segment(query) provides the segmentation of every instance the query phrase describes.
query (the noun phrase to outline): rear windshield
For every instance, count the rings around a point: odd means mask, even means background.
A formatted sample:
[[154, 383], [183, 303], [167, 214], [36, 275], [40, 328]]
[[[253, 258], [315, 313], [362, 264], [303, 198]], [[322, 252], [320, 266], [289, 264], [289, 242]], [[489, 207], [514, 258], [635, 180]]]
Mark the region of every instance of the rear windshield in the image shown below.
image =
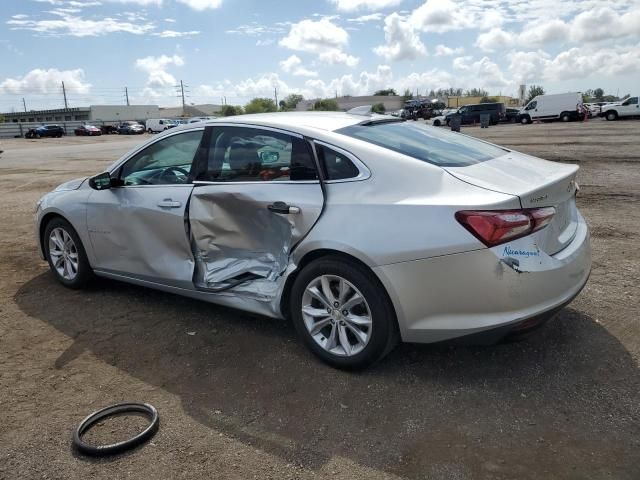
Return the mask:
[[380, 146], [438, 166], [447, 167], [462, 167], [471, 165], [504, 155], [508, 151], [458, 133], [450, 132], [438, 127], [432, 127], [415, 122], [389, 122], [366, 125], [355, 125], [336, 130], [336, 132]]

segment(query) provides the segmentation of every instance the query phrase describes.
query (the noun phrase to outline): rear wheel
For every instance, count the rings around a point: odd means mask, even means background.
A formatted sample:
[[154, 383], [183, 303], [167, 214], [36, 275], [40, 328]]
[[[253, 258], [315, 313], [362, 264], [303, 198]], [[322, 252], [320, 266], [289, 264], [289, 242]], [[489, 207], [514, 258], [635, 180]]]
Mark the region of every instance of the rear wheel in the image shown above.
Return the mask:
[[299, 335], [310, 350], [325, 362], [335, 367], [345, 369], [359, 369], [369, 366], [384, 357], [397, 344], [399, 336], [394, 310], [382, 286], [370, 271], [354, 262], [346, 261], [340, 257], [326, 257], [315, 261], [304, 267], [294, 282], [291, 297], [291, 309], [294, 325]]
[[571, 116], [570, 113], [566, 112], [563, 112], [560, 117], [561, 121], [565, 122], [569, 122], [571, 120]]
[[441, 124], [440, 120], [434, 120], [433, 122], [433, 126], [440, 126]]
[[617, 119], [618, 117], [618, 115], [616, 111], [611, 111], [606, 113], [606, 119], [609, 121], [613, 121]]
[[51, 220], [45, 228], [43, 240], [45, 255], [52, 271], [60, 283], [70, 288], [78, 289], [84, 287], [92, 277], [92, 271], [81, 241], [73, 227], [65, 220], [59, 217]]

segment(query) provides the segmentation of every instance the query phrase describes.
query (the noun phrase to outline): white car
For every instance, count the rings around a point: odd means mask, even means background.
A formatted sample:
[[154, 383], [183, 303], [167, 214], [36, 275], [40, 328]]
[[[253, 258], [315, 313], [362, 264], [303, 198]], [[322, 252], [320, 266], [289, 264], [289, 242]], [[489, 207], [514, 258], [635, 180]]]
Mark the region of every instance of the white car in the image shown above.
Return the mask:
[[621, 117], [625, 117], [640, 116], [639, 96], [633, 96], [635, 97], [630, 97], [623, 101], [617, 104], [605, 106], [603, 106], [601, 116], [605, 117], [608, 120], [615, 120]]
[[433, 117], [429, 120], [427, 120], [427, 123], [432, 125], [433, 126], [441, 126], [446, 125], [446, 116], [451, 113], [453, 113], [457, 111], [457, 109], [445, 109], [443, 110], [442, 110], [441, 114], [435, 117]]
[[467, 336], [496, 340], [507, 335], [519, 335], [543, 323], [578, 294], [587, 282], [591, 265], [589, 230], [575, 203], [577, 165], [550, 162], [459, 134], [389, 116], [323, 112], [290, 112], [241, 116], [184, 125], [160, 134], [124, 155], [101, 174], [64, 183], [37, 202], [36, 229], [40, 250], [58, 281], [69, 288], [81, 288], [95, 275], [120, 280], [276, 318], [290, 317], [305, 345], [325, 362], [341, 368], [362, 368], [380, 359], [400, 341], [430, 343]]

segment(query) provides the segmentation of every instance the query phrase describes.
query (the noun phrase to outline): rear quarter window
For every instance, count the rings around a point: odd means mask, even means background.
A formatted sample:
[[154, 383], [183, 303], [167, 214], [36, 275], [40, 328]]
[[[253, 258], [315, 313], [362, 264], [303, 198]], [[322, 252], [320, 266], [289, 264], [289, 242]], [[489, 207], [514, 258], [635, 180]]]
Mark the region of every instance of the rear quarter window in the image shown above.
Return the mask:
[[354, 125], [335, 131], [338, 133], [362, 140], [434, 165], [445, 167], [462, 167], [475, 164], [504, 155], [508, 150], [497, 147], [464, 135], [413, 122], [395, 122], [364, 125]]

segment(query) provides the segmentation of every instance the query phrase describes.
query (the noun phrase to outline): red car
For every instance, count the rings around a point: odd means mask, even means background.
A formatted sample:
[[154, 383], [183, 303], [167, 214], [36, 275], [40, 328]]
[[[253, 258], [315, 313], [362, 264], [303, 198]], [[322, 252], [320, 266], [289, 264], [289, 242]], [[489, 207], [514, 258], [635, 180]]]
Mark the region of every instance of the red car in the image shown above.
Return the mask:
[[75, 135], [78, 136], [100, 136], [102, 133], [100, 129], [94, 126], [90, 125], [84, 125], [77, 127], [74, 131]]

